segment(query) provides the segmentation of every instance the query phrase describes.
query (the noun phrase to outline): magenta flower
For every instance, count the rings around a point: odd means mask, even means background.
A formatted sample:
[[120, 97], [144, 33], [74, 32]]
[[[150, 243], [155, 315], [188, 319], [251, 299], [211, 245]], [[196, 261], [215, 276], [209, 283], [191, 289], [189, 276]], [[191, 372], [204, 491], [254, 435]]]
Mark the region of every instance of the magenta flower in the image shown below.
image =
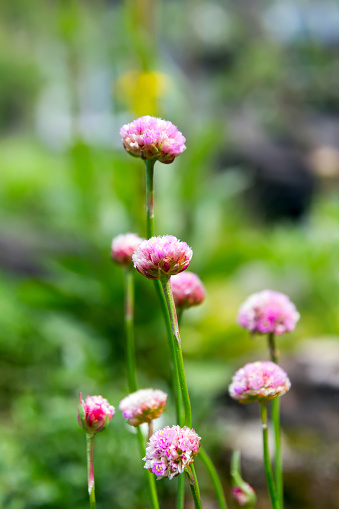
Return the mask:
[[172, 163], [176, 157], [182, 153], [186, 148], [185, 143], [186, 139], [178, 129], [170, 121], [166, 121], [159, 118], [153, 117], [147, 115], [139, 118], [130, 123], [123, 126], [120, 130], [120, 135], [122, 139], [124, 147], [129, 154], [144, 159], [149, 159], [158, 160], [164, 163]]
[[178, 308], [186, 308], [197, 305], [203, 302], [205, 298], [205, 290], [204, 286], [198, 276], [194, 273], [186, 271], [173, 276], [172, 276], [170, 281], [174, 299], [175, 303]]
[[291, 385], [288, 376], [282, 368], [276, 364], [270, 361], [259, 362], [261, 361], [247, 364], [236, 372], [229, 387], [229, 393], [232, 398], [237, 400], [242, 403], [249, 403], [253, 401], [267, 401], [284, 394], [289, 390]]
[[124, 418], [128, 420], [128, 424], [132, 426], [138, 426], [143, 423], [149, 422], [159, 417], [165, 409], [167, 401], [167, 394], [160, 390], [147, 389], [143, 389], [132, 393], [121, 401], [119, 405], [119, 408], [122, 412]]
[[168, 426], [154, 433], [147, 444], [145, 462], [145, 468], [151, 471], [160, 479], [166, 477], [170, 479], [182, 473], [190, 464], [194, 462], [194, 458], [199, 452], [201, 439], [194, 430], [187, 427], [182, 428], [177, 425], [172, 427]]
[[247, 493], [241, 487], [237, 486], [233, 487], [231, 494], [233, 502], [234, 507], [236, 508], [253, 509], [256, 499], [255, 491], [248, 483], [244, 483]]
[[105, 429], [108, 425], [115, 413], [115, 408], [108, 403], [108, 401], [101, 396], [87, 396], [85, 402], [82, 400], [80, 392], [79, 397], [79, 403], [78, 422], [85, 432], [90, 434], [94, 434]]
[[134, 267], [142, 274], [149, 279], [157, 279], [165, 276], [169, 276], [180, 273], [187, 268], [192, 257], [192, 249], [184, 242], [180, 241], [175, 237], [171, 235], [166, 235], [151, 238], [140, 243], [137, 250], [133, 254], [132, 259], [134, 263]]
[[134, 252], [143, 239], [140, 238], [137, 234], [131, 233], [127, 233], [125, 234], [121, 234], [112, 239], [112, 243], [111, 250], [112, 258], [116, 263], [127, 267], [132, 265], [132, 256]]
[[294, 330], [300, 316], [294, 305], [285, 294], [269, 290], [265, 290], [251, 295], [240, 307], [238, 315], [238, 321], [239, 325], [253, 333], [261, 334], [272, 333], [279, 335]]

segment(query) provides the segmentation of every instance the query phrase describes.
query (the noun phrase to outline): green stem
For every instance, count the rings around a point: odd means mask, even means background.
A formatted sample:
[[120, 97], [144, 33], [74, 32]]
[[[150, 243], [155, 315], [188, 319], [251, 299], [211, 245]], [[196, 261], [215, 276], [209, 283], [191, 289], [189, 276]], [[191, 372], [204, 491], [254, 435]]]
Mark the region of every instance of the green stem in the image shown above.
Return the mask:
[[133, 271], [130, 267], [124, 269], [125, 287], [125, 320], [126, 342], [127, 370], [129, 391], [134, 393], [137, 389], [136, 376], [135, 347], [134, 334], [134, 288]]
[[[280, 398], [278, 397], [272, 401], [272, 417], [274, 433], [275, 449], [275, 459], [274, 463], [275, 467], [275, 480], [277, 489], [277, 493], [279, 500], [281, 508], [283, 509], [283, 473], [282, 462], [281, 439], [280, 414]], [[275, 337], [274, 333], [268, 333], [268, 342], [270, 354], [271, 361], [278, 364], [279, 358], [279, 352], [277, 348]]]
[[177, 500], [177, 509], [184, 509], [184, 501], [185, 489], [184, 491], [185, 485], [185, 479], [183, 475], [179, 475], [178, 477], [178, 481]]
[[273, 474], [271, 465], [270, 460], [268, 442], [267, 414], [267, 409], [266, 402], [264, 401], [260, 403], [261, 409], [262, 430], [263, 434], [263, 443], [264, 461], [265, 471], [268, 488], [273, 509], [281, 509], [277, 495], [276, 488], [274, 482]]
[[231, 464], [231, 472], [232, 482], [233, 486], [237, 486], [246, 494], [248, 498], [248, 503], [247, 501], [246, 507], [253, 509], [255, 506], [257, 501], [255, 492], [250, 489], [248, 484], [242, 479], [241, 472], [240, 460], [241, 454], [239, 450], [235, 450], [232, 455]]
[[146, 178], [146, 199], [147, 221], [147, 238], [150, 238], [154, 236], [154, 168], [155, 160], [147, 159], [145, 160]]
[[176, 356], [177, 368], [179, 378], [185, 413], [185, 425], [191, 428], [192, 426], [192, 417], [191, 406], [187, 384], [182, 353], [181, 346], [181, 340], [178, 325], [176, 311], [169, 277], [164, 276], [160, 279], [166, 300], [168, 311], [170, 317], [172, 334], [172, 343], [173, 341]]
[[88, 483], [88, 491], [89, 495], [90, 509], [96, 509], [95, 492], [94, 469], [94, 435], [88, 433], [86, 434], [87, 450], [87, 461]]
[[185, 471], [190, 483], [190, 486], [195, 506], [195, 509], [202, 509], [202, 505], [201, 503], [199, 485], [198, 487], [196, 476], [194, 470], [192, 470], [192, 465], [188, 467], [187, 467]]
[[[145, 472], [148, 488], [151, 504], [152, 509], [159, 509], [159, 505], [157, 493], [156, 489], [155, 478], [154, 474], [153, 474], [147, 470], [145, 470]], [[142, 458], [145, 454], [145, 445], [142, 433], [140, 426], [136, 428], [137, 430], [137, 434], [141, 456]]]
[[199, 455], [198, 456], [204, 464], [209, 474], [215, 489], [220, 509], [227, 509], [227, 504], [224, 493], [222, 485], [218, 474], [214, 466], [212, 461], [207, 453], [203, 447], [200, 447]]

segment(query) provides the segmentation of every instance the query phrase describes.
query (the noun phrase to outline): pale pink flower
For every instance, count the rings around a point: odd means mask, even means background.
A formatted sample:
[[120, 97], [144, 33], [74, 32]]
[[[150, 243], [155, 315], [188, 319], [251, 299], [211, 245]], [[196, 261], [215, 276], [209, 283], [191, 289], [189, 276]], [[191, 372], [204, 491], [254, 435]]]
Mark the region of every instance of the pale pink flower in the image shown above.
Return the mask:
[[178, 425], [171, 427], [168, 426], [156, 432], [150, 438], [146, 450], [146, 457], [142, 459], [145, 461], [145, 468], [151, 471], [160, 479], [166, 477], [170, 479], [182, 473], [190, 464], [194, 462], [194, 458], [199, 452], [201, 439], [194, 430], [187, 427], [182, 428]]
[[185, 143], [186, 139], [178, 129], [169, 121], [147, 115], [139, 118], [130, 123], [123, 126], [120, 130], [120, 135], [122, 139], [124, 147], [129, 154], [144, 159], [153, 159], [165, 163], [172, 163], [176, 157], [182, 153], [186, 148]]
[[121, 234], [112, 239], [111, 252], [112, 258], [116, 263], [127, 267], [132, 265], [132, 256], [134, 252], [143, 239], [140, 238], [137, 234], [131, 233], [127, 233], [125, 234]]
[[238, 324], [254, 333], [262, 334], [271, 333], [278, 335], [294, 330], [300, 316], [294, 305], [285, 294], [270, 290], [264, 290], [250, 296], [240, 307], [238, 315]]
[[276, 364], [270, 361], [256, 362], [247, 364], [236, 372], [229, 387], [229, 393], [232, 398], [237, 400], [242, 403], [249, 403], [253, 401], [260, 401], [273, 399], [284, 394], [289, 390], [291, 385], [288, 376], [282, 368]]
[[134, 267], [142, 274], [149, 279], [157, 279], [163, 276], [169, 276], [180, 273], [187, 268], [192, 257], [192, 249], [184, 242], [180, 241], [175, 237], [171, 235], [166, 235], [151, 238], [140, 243], [137, 250], [133, 254], [132, 259], [134, 263]]
[[83, 428], [85, 432], [92, 434], [99, 432], [106, 428], [111, 420], [115, 413], [115, 408], [109, 404], [109, 402], [101, 396], [87, 396], [85, 402], [82, 400], [80, 392], [79, 397], [79, 406], [78, 419], [79, 425]]
[[242, 488], [238, 486], [234, 486], [231, 493], [234, 507], [237, 508], [249, 509], [253, 509], [256, 502], [256, 497], [254, 489], [247, 483], [243, 483], [246, 487], [246, 493]]
[[130, 394], [121, 401], [119, 405], [119, 408], [122, 412], [124, 418], [128, 419], [128, 423], [132, 426], [138, 426], [143, 423], [152, 421], [160, 416], [166, 407], [167, 399], [167, 394], [160, 390], [146, 389], [142, 389]]
[[178, 308], [186, 308], [197, 305], [203, 302], [205, 298], [205, 289], [203, 284], [199, 278], [196, 274], [188, 271], [186, 271], [173, 276], [172, 276], [170, 281], [174, 299], [175, 303]]

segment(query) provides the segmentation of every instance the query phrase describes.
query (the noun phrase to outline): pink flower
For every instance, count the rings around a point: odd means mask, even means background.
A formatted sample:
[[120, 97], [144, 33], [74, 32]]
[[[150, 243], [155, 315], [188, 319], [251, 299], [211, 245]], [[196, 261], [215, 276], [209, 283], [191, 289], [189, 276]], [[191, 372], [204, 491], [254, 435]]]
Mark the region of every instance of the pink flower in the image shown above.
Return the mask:
[[145, 462], [145, 468], [155, 473], [158, 479], [166, 477], [170, 479], [184, 472], [185, 468], [194, 462], [194, 457], [198, 454], [200, 447], [200, 438], [194, 430], [187, 427], [182, 428], [178, 425], [171, 427], [168, 426], [154, 433], [147, 444]]
[[79, 425], [83, 428], [86, 433], [93, 434], [105, 429], [108, 425], [115, 413], [115, 408], [108, 403], [108, 401], [101, 396], [87, 396], [85, 403], [81, 398], [81, 392], [79, 395], [79, 406], [78, 419]]
[[143, 389], [132, 393], [121, 401], [119, 405], [119, 408], [122, 412], [124, 418], [128, 419], [128, 423], [132, 426], [138, 426], [143, 423], [152, 421], [160, 416], [166, 407], [167, 399], [167, 394], [160, 390], [147, 389]]
[[256, 503], [256, 497], [254, 489], [247, 483], [243, 483], [246, 487], [246, 493], [241, 487], [237, 486], [232, 488], [232, 497], [235, 508], [239, 508], [250, 509], [254, 508], [254, 504]]
[[291, 385], [288, 377], [284, 370], [279, 366], [271, 361], [259, 362], [261, 361], [247, 364], [236, 372], [229, 387], [229, 393], [232, 398], [237, 400], [242, 403], [249, 403], [253, 401], [270, 400], [276, 397], [284, 394], [289, 390]]
[[171, 286], [175, 303], [178, 308], [186, 308], [197, 305], [203, 302], [205, 298], [205, 289], [201, 281], [198, 276], [194, 273], [187, 271], [171, 276]]
[[165, 276], [169, 276], [180, 273], [187, 268], [192, 257], [192, 249], [184, 242], [179, 241], [177, 238], [171, 235], [166, 235], [151, 238], [140, 243], [137, 250], [133, 254], [132, 259], [134, 263], [134, 267], [142, 274], [149, 279], [157, 279]]
[[285, 294], [269, 290], [265, 290], [251, 295], [240, 307], [238, 315], [238, 324], [254, 333], [262, 334], [271, 333], [278, 335], [294, 330], [300, 316], [294, 305]]
[[121, 234], [112, 239], [112, 244], [111, 249], [112, 259], [118, 264], [125, 266], [130, 266], [132, 263], [132, 256], [134, 252], [143, 239], [140, 238], [137, 234], [131, 233], [127, 233], [125, 234]]
[[120, 130], [120, 135], [123, 141], [123, 145], [127, 152], [134, 156], [140, 157], [143, 159], [153, 159], [165, 163], [172, 163], [176, 157], [182, 153], [186, 149], [185, 142], [186, 140], [180, 131], [170, 121], [166, 121], [159, 118], [153, 117], [147, 115], [139, 118], [130, 123], [123, 126]]

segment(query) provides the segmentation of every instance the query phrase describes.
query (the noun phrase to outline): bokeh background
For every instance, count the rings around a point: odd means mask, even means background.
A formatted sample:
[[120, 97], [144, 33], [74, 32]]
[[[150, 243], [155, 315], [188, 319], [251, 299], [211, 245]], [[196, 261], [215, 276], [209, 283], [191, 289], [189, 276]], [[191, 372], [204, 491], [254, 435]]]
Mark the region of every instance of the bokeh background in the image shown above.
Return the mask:
[[[279, 340], [283, 366], [289, 372], [293, 388], [282, 400], [284, 433], [286, 509], [333, 509], [339, 505], [339, 390], [339, 200], [339, 6], [335, 0], [44, 0], [2, 0], [0, 7], [0, 463], [0, 506], [7, 509], [88, 508], [86, 489], [85, 438], [76, 421], [78, 394], [101, 394], [116, 406], [128, 392], [124, 362], [123, 275], [110, 259], [111, 237], [129, 231], [145, 233], [144, 178], [143, 162], [124, 153], [119, 136], [120, 126], [143, 114], [158, 115], [175, 123], [187, 138], [187, 151], [170, 165], [156, 164], [155, 189], [156, 233], [172, 233], [194, 247], [191, 269], [199, 274], [207, 289], [207, 301], [198, 309], [187, 311], [182, 326], [183, 348], [193, 408], [194, 425], [217, 464], [228, 496], [230, 487], [229, 463], [232, 446], [241, 447], [244, 477], [258, 490], [260, 509], [269, 508], [262, 465], [259, 412], [255, 405], [241, 406], [230, 401], [226, 390], [233, 372], [245, 362], [268, 358], [264, 339], [253, 339], [235, 323], [238, 307], [249, 294], [267, 287], [287, 293], [302, 313], [296, 331]], [[97, 506], [121, 509], [148, 507], [147, 495], [135, 437], [118, 412], [107, 431], [96, 439]], [[169, 356], [166, 334], [152, 283], [136, 274], [136, 321], [138, 385], [169, 390]], [[202, 464], [196, 463], [205, 509], [217, 508], [212, 487]], [[157, 482], [163, 508], [173, 508], [176, 482]], [[158, 426], [175, 423], [174, 406], [170, 396], [168, 410]], [[188, 493], [187, 508], [193, 507]]]

